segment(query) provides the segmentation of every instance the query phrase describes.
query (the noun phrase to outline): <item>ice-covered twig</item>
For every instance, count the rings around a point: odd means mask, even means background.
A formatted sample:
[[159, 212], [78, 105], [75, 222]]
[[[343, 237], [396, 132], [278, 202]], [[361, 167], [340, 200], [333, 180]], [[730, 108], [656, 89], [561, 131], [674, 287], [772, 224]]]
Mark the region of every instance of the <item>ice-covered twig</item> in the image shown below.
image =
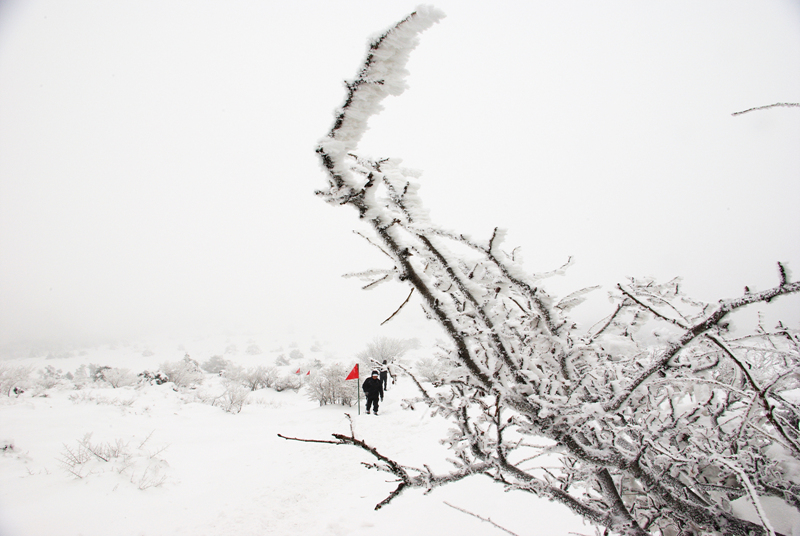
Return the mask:
[[697, 337], [705, 333], [719, 324], [721, 320], [731, 312], [737, 309], [753, 303], [767, 302], [777, 297], [793, 293], [800, 292], [800, 282], [782, 285], [757, 293], [748, 294], [736, 299], [723, 300], [713, 312], [692, 326], [675, 342], [669, 345], [661, 354], [655, 362], [637, 376], [631, 380], [625, 391], [603, 406], [606, 411], [616, 411], [629, 399], [635, 389], [654, 374], [663, 369], [675, 355]]
[[735, 116], [740, 115], [754, 111], [761, 110], [778, 107], [800, 107], [800, 103], [776, 103], [774, 104], [756, 107], [733, 113], [730, 115]]
[[745, 488], [753, 506], [754, 506], [761, 523], [769, 536], [775, 536], [775, 532], [768, 518], [757, 493], [749, 477], [741, 468], [738, 464], [733, 463], [722, 457], [716, 457], [715, 460], [729, 469], [737, 476]]
[[775, 409], [767, 396], [766, 390], [759, 387], [756, 381], [753, 377], [750, 371], [720, 337], [707, 332], [706, 337], [711, 340], [722, 349], [725, 354], [733, 361], [743, 374], [752, 388], [756, 393], [769, 421], [793, 450], [795, 456], [800, 457], [800, 443], [791, 437], [774, 413]]

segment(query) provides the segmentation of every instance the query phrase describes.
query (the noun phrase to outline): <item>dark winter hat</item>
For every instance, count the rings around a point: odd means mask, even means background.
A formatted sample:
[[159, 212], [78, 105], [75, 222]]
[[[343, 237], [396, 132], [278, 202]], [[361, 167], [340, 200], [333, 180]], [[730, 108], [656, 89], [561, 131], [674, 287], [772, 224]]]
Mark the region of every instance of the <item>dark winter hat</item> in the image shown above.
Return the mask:
[[374, 370], [372, 372], [373, 377], [374, 376], [375, 376], [379, 375], [378, 371]]

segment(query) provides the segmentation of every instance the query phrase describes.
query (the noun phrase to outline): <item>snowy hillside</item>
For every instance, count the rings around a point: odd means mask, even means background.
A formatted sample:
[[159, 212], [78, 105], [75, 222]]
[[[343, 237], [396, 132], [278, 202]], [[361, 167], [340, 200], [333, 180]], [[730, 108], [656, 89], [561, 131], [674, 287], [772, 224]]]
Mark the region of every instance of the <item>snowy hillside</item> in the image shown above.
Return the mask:
[[[304, 373], [314, 358], [325, 364], [342, 360], [301, 347], [255, 347], [252, 340], [185, 345], [175, 344], [97, 348], [55, 355], [1, 361], [4, 367], [34, 367], [24, 394], [0, 397], [0, 436], [4, 449], [0, 459], [0, 532], [3, 536], [214, 535], [294, 534], [303, 535], [508, 534], [447, 504], [478, 514], [520, 535], [594, 534], [594, 530], [559, 505], [508, 492], [481, 475], [431, 492], [407, 491], [377, 513], [373, 508], [396, 487], [385, 474], [364, 468], [360, 463], [375, 461], [354, 447], [286, 441], [277, 435], [328, 440], [332, 433], [350, 433], [346, 412], [353, 416], [356, 436], [369, 441], [382, 453], [413, 466], [434, 461], [433, 471], [445, 471], [446, 450], [437, 442], [448, 425], [423, 409], [402, 410], [401, 399], [417, 395], [412, 380], [403, 376], [388, 391], [379, 417], [360, 414], [356, 406], [320, 405], [306, 396], [306, 391], [260, 389], [250, 393], [240, 413], [230, 413], [209, 402], [209, 395], [222, 390], [220, 375], [206, 373], [197, 388], [177, 388], [171, 383], [152, 385], [148, 383], [112, 388], [105, 382], [87, 382], [77, 389], [76, 371], [91, 364], [130, 369], [132, 374], [157, 370], [162, 363], [180, 360], [187, 352], [201, 364], [215, 354], [243, 367], [270, 366], [293, 350], [304, 356], [278, 368], [282, 374]], [[50, 366], [74, 377], [46, 390], [39, 372]], [[408, 361], [431, 354], [428, 348], [410, 352]], [[90, 447], [109, 461], [88, 452]]]

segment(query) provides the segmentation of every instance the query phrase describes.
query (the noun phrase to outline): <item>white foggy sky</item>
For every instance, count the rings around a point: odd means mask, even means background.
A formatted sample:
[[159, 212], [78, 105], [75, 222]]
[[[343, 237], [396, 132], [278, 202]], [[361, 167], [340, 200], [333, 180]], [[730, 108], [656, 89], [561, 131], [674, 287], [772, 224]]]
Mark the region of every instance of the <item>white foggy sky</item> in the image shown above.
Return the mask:
[[[343, 273], [384, 266], [382, 256], [350, 231], [358, 226], [355, 210], [330, 207], [312, 194], [326, 182], [313, 151], [344, 95], [342, 80], [356, 75], [369, 36], [405, 16], [417, 3], [341, 0], [282, 2], [0, 0], [0, 343], [108, 338], [244, 329], [360, 345], [377, 335], [413, 337], [432, 331], [415, 304], [386, 327], [378, 328], [409, 292], [399, 284], [362, 292], [358, 281], [340, 278]], [[686, 290], [704, 301], [738, 295], [745, 284], [760, 290], [776, 283], [775, 261], [784, 261], [800, 275], [800, 109], [781, 108], [732, 117], [730, 113], [761, 105], [800, 101], [800, 1], [500, 1], [494, 3], [448, 0], [433, 3], [449, 16], [424, 35], [409, 64], [409, 91], [388, 101], [361, 144], [363, 153], [403, 158], [405, 165], [423, 170], [421, 195], [436, 222], [459, 231], [487, 237], [495, 225], [510, 229], [507, 247], [521, 246], [530, 272], [556, 269], [572, 254], [576, 265], [546, 287], [561, 295], [593, 283], [609, 287], [626, 276], [684, 277]], [[605, 290], [581, 313], [587, 322], [602, 315]], [[800, 315], [796, 298], [781, 302], [783, 317], [796, 325]]]

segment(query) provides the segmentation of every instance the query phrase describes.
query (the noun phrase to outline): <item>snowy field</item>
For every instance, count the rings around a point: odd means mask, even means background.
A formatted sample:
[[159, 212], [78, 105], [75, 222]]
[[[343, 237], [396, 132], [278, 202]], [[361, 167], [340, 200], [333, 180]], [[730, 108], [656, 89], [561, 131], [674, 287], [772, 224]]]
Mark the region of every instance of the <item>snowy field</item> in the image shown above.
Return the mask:
[[[508, 493], [482, 475], [424, 494], [422, 490], [408, 490], [377, 512], [373, 508], [396, 487], [389, 475], [362, 467], [361, 463], [375, 460], [356, 447], [286, 441], [277, 435], [331, 440], [331, 433], [350, 433], [346, 412], [353, 416], [355, 434], [391, 458], [408, 465], [431, 463], [435, 472], [447, 471], [446, 449], [438, 443], [448, 425], [425, 409], [403, 410], [400, 400], [417, 395], [411, 378], [401, 376], [388, 392], [378, 417], [359, 413], [356, 406], [318, 405], [304, 391], [261, 389], [250, 393], [240, 413], [230, 413], [208, 402], [208, 395], [222, 390], [220, 376], [207, 373], [199, 387], [175, 389], [173, 383], [116, 387], [90, 382], [79, 388], [69, 380], [47, 389], [34, 384], [48, 365], [74, 376], [81, 366], [90, 364], [129, 369], [134, 374], [157, 370], [162, 363], [179, 361], [188, 353], [201, 364], [215, 354], [243, 367], [270, 366], [294, 349], [305, 356], [279, 368], [282, 374], [293, 374], [315, 359], [327, 364], [337, 361], [351, 368], [353, 363], [302, 347], [264, 347], [257, 355], [250, 340], [228, 341], [119, 346], [3, 360], [0, 365], [33, 367], [32, 380], [21, 396], [0, 396], [0, 438], [4, 449], [0, 458], [0, 536], [216, 535], [346, 535], [509, 534], [495, 526], [453, 508], [458, 507], [491, 520], [517, 534], [532, 536], [594, 534], [594, 530], [561, 506], [520, 493]], [[108, 462], [93, 455], [79, 464], [70, 459], [86, 454], [85, 445], [96, 449]], [[419, 349], [406, 354], [409, 361], [431, 354], [430, 349]]]

